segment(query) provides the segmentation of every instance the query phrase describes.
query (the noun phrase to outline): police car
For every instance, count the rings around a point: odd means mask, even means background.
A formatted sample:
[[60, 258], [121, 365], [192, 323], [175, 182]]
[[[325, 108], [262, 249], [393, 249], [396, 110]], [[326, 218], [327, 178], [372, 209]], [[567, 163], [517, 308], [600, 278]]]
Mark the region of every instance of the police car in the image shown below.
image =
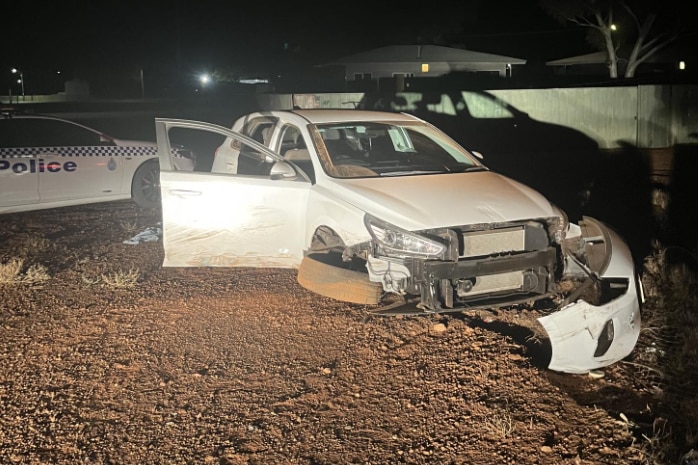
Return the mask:
[[[55, 117], [36, 115], [16, 115], [7, 110], [0, 119], [0, 213], [6, 213], [127, 199], [131, 198], [143, 208], [160, 207], [159, 166], [157, 152], [157, 145], [153, 142], [119, 139], [79, 123]], [[192, 171], [195, 167], [195, 154], [182, 147], [175, 147], [173, 151], [176, 169]]]

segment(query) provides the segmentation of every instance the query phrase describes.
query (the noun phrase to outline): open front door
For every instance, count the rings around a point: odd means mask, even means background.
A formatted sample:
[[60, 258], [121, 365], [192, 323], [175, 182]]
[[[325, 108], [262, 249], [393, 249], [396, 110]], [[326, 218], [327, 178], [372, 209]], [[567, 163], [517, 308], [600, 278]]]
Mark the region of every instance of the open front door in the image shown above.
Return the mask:
[[[162, 199], [164, 266], [282, 267], [287, 268], [298, 267], [303, 256], [305, 232], [305, 213], [310, 185], [305, 179], [296, 175], [291, 167], [282, 161], [281, 157], [252, 139], [219, 126], [191, 121], [157, 119], [156, 124], [161, 171], [160, 176]], [[197, 161], [213, 156], [219, 144], [237, 140], [239, 151], [238, 173], [215, 173], [208, 171], [176, 171], [172, 162], [172, 146], [185, 145], [196, 153]], [[278, 168], [281, 164], [284, 169], [280, 175]]]

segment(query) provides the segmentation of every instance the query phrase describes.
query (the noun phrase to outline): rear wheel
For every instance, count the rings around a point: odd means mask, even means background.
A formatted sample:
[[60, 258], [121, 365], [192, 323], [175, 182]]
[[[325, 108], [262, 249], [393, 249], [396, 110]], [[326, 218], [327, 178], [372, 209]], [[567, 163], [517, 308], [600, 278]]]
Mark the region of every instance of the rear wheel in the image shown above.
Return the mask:
[[367, 273], [353, 270], [342, 267], [341, 256], [331, 254], [315, 254], [304, 257], [299, 268], [297, 281], [301, 286], [320, 295], [342, 301], [358, 304], [376, 305], [380, 303], [383, 292], [381, 284], [370, 281]]
[[161, 196], [159, 175], [160, 173], [158, 161], [148, 161], [140, 166], [136, 171], [133, 178], [131, 192], [132, 198], [140, 207], [147, 208], [155, 208], [160, 206], [160, 200]]

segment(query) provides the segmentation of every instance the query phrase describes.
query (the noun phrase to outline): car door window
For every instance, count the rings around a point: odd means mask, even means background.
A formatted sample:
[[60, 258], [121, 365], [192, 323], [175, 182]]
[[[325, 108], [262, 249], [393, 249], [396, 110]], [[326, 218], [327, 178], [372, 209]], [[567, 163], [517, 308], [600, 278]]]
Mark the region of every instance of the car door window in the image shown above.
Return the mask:
[[279, 152], [283, 155], [290, 149], [303, 149], [307, 147], [301, 133], [300, 129], [292, 125], [286, 125], [281, 128], [281, 132]]
[[[240, 137], [228, 137], [219, 133], [184, 127], [174, 127], [169, 130], [168, 135], [172, 146], [178, 146], [187, 148], [197, 154], [197, 164], [208, 167], [197, 170], [211, 173], [244, 176], [270, 176], [272, 168], [276, 162], [281, 161], [281, 155], [276, 152], [278, 158], [272, 158], [257, 146], [246, 142]], [[247, 128], [251, 134], [243, 134], [261, 143], [267, 142], [264, 146], [268, 146], [274, 127], [268, 123], [262, 124], [257, 124]]]
[[297, 127], [289, 124], [281, 128], [280, 145], [279, 151], [283, 156], [285, 160], [291, 162], [298, 168], [304, 172], [313, 183], [315, 182], [315, 171], [311, 157], [307, 147], [307, 143], [303, 137], [301, 130]]
[[274, 124], [270, 122], [265, 122], [252, 125], [248, 125], [242, 133], [248, 135], [255, 140], [269, 147], [270, 145], [272, 133], [274, 126]]
[[264, 116], [265, 117], [257, 117], [247, 120], [241, 128], [233, 128], [233, 130], [245, 135], [270, 148], [271, 139], [275, 125], [277, 124], [278, 119]]
[[101, 145], [104, 143], [99, 134], [79, 126], [64, 122], [38, 118], [36, 119], [20, 119], [16, 120], [16, 142], [18, 146], [31, 147], [64, 147], [73, 146], [84, 147]]
[[0, 148], [6, 149], [20, 147], [17, 141], [18, 129], [17, 120], [11, 119], [7, 119], [0, 122]]
[[38, 170], [30, 168], [36, 161], [36, 152], [21, 146], [18, 140], [19, 130], [19, 120], [11, 118], [0, 120], [0, 187], [0, 208], [39, 203], [39, 193]]
[[[264, 175], [269, 174], [272, 165], [266, 162], [265, 157], [261, 157], [257, 150], [234, 138], [225, 138], [222, 142], [216, 143], [212, 154], [211, 172], [226, 174], [253, 175]], [[273, 130], [277, 120], [276, 118], [259, 117], [248, 120], [242, 127], [232, 129], [270, 148]], [[181, 130], [179, 127], [174, 130]]]

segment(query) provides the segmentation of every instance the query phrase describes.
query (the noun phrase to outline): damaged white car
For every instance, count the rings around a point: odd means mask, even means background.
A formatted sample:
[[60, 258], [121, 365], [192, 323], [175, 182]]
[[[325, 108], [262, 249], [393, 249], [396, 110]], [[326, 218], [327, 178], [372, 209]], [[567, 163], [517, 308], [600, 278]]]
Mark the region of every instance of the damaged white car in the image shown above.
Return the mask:
[[[163, 223], [164, 267], [280, 267], [297, 269], [299, 285], [324, 296], [368, 306], [375, 313], [435, 313], [510, 307], [516, 304], [547, 302], [546, 315], [538, 320], [548, 334], [553, 351], [549, 369], [579, 374], [617, 362], [631, 353], [639, 336], [642, 291], [630, 251], [618, 234], [597, 220], [586, 217], [576, 224], [536, 191], [486, 168], [479, 154], [469, 152], [433, 125], [411, 115], [371, 111], [315, 109], [259, 112], [240, 117], [230, 129], [208, 123], [184, 120], [156, 119], [156, 129], [159, 155]], [[191, 146], [200, 154], [210, 153], [210, 171], [177, 171], [170, 147], [180, 144]]]

